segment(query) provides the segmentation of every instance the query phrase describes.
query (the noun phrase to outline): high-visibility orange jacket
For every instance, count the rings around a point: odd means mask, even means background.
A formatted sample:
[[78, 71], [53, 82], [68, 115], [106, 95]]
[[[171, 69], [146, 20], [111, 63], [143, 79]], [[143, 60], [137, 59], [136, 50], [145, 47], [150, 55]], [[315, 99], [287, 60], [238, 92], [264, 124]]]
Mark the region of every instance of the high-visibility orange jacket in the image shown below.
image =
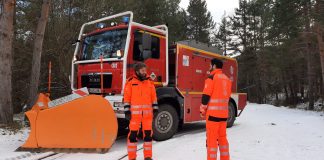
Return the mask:
[[231, 95], [231, 91], [232, 83], [230, 79], [224, 74], [223, 73], [221, 69], [215, 69], [215, 70], [211, 72], [211, 74], [208, 79], [206, 79], [204, 88], [203, 92], [203, 96], [207, 97], [205, 101], [203, 97], [203, 104], [208, 104], [206, 117], [213, 116], [211, 117], [224, 118], [228, 118], [228, 105], [229, 99]]
[[147, 79], [143, 81], [140, 81], [135, 75], [133, 76], [127, 80], [124, 91], [124, 103], [131, 105], [151, 105], [156, 103], [157, 101], [156, 93], [154, 83], [147, 76]]

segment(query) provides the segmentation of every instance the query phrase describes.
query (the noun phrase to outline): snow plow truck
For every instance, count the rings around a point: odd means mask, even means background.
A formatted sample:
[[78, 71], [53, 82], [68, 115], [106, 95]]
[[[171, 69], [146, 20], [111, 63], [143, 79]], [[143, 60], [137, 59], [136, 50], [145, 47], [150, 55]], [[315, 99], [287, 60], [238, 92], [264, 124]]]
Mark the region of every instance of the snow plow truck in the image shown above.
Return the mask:
[[235, 120], [242, 112], [246, 106], [247, 98], [246, 93], [237, 93], [237, 85], [238, 65], [235, 59], [221, 55], [219, 51], [197, 42], [189, 41], [182, 41], [169, 45], [168, 36], [168, 29], [167, 25], [149, 26], [133, 22], [133, 13], [129, 11], [82, 24], [76, 45], [71, 66], [71, 73], [70, 80], [73, 94], [51, 101], [47, 94], [40, 94], [38, 100], [31, 110], [26, 113], [31, 125], [31, 131], [26, 143], [20, 148], [29, 149], [41, 148], [90, 149], [100, 149], [105, 151], [111, 147], [117, 136], [118, 128], [127, 128], [129, 122], [125, 118], [123, 100], [123, 88], [128, 78], [134, 74], [133, 66], [138, 62], [144, 62], [148, 67], [148, 74], [155, 85], [158, 99], [159, 109], [153, 121], [153, 138], [158, 141], [169, 139], [175, 134], [180, 126], [186, 123], [202, 121], [199, 110], [204, 84], [204, 80], [208, 77], [211, 59], [216, 58], [221, 59], [224, 63], [223, 71], [232, 81], [232, 95], [229, 102], [229, 110], [228, 127], [232, 126]]

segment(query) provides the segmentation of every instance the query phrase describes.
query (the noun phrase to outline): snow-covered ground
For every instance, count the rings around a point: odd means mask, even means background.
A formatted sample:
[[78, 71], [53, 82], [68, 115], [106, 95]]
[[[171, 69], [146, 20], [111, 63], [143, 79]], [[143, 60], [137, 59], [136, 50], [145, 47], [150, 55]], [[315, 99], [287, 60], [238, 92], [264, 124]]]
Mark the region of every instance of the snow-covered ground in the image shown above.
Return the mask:
[[[237, 120], [234, 126], [228, 130], [228, 137], [230, 145], [231, 160], [324, 160], [324, 113], [284, 108], [285, 107], [276, 107], [269, 105], [249, 104], [241, 116]], [[155, 142], [153, 145], [153, 152], [155, 160], [202, 160], [206, 158], [204, 123], [184, 125], [184, 131], [182, 131], [173, 138], [169, 140], [161, 142]], [[111, 160], [117, 160], [126, 154], [126, 138], [119, 138], [108, 153], [104, 154], [85, 154], [81, 153], [67, 154], [59, 154], [46, 159], [73, 160], [96, 160], [100, 159]], [[26, 137], [26, 129], [14, 135], [2, 135], [0, 130], [0, 159], [11, 159], [20, 155], [20, 159], [26, 160], [36, 156], [26, 152], [13, 152], [17, 147], [21, 145]], [[143, 159], [142, 151], [138, 151], [138, 159]]]

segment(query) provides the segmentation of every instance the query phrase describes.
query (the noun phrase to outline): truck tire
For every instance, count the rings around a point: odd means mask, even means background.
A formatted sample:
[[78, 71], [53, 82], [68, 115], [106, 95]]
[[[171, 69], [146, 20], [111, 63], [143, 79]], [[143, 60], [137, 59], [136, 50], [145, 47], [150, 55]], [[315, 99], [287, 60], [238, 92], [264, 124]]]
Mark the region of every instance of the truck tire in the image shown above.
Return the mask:
[[229, 110], [228, 114], [230, 115], [228, 115], [227, 126], [228, 128], [232, 127], [236, 119], [236, 113], [235, 109], [236, 111], [234, 104], [231, 102], [229, 102]]
[[129, 131], [128, 130], [129, 125], [129, 121], [125, 119], [118, 118], [117, 120], [118, 122], [118, 136], [123, 135], [127, 135]]
[[159, 106], [159, 110], [153, 120], [153, 139], [157, 141], [161, 141], [166, 140], [172, 137], [177, 131], [179, 123], [179, 118], [176, 109], [171, 105], [167, 104], [163, 104]]

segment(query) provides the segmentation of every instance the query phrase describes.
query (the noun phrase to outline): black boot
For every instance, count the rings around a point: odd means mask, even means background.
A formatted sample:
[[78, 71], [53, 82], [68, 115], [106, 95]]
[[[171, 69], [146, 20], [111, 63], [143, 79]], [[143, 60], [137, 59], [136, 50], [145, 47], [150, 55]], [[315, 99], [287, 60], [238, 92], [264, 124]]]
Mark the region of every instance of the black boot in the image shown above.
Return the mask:
[[143, 160], [154, 160], [152, 158], [148, 157], [147, 157]]

